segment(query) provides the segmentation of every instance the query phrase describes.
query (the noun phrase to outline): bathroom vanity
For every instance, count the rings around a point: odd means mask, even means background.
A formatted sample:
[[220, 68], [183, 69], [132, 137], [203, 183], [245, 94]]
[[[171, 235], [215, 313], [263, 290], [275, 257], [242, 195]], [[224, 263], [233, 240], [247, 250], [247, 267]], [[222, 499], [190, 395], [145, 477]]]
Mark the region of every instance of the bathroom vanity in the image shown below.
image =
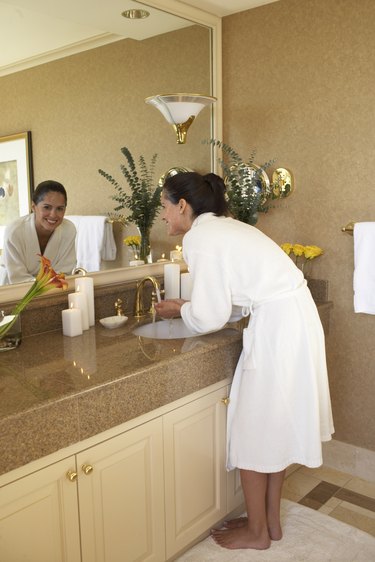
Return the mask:
[[[243, 500], [237, 471], [225, 472], [226, 408], [231, 380], [241, 349], [241, 331], [232, 327], [213, 334], [183, 339], [152, 339], [134, 335], [136, 321], [130, 318], [125, 325], [115, 330], [107, 330], [98, 324], [75, 338], [63, 337], [60, 329], [25, 337], [19, 348], [2, 354], [0, 369], [0, 514], [0, 553], [5, 562], [33, 561], [104, 562], [161, 561], [172, 560], [182, 551], [208, 533], [210, 528], [231, 513], [243, 508]], [[331, 303], [322, 303], [318, 307], [325, 329]], [[51, 306], [40, 306], [34, 311], [42, 317]], [[119, 295], [118, 289], [107, 296], [112, 304]]]
[[201, 337], [173, 340], [155, 340], [133, 336], [134, 322], [130, 320], [121, 328], [109, 331], [97, 325], [76, 338], [63, 337], [60, 331], [26, 337], [18, 349], [1, 355], [1, 411], [0, 549], [6, 562], [33, 561], [132, 561], [139, 560], [166, 561], [193, 542], [243, 501], [234, 473], [227, 474], [225, 468], [226, 401], [231, 377], [241, 349], [240, 331], [229, 330]]

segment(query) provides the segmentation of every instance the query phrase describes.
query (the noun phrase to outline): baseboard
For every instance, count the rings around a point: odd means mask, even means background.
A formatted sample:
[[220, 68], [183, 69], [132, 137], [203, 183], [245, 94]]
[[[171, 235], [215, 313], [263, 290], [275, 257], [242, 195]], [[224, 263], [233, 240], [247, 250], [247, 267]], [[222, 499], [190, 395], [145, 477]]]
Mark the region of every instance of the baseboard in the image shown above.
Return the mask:
[[370, 481], [375, 481], [375, 451], [370, 450], [358, 447], [335, 440], [323, 443], [323, 465], [344, 472], [349, 473], [360, 478]]

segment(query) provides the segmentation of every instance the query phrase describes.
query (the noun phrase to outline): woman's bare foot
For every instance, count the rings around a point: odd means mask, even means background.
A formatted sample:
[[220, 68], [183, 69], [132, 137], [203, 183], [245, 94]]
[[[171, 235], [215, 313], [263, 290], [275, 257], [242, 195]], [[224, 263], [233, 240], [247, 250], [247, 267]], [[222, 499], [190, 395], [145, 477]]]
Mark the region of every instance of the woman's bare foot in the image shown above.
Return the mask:
[[[248, 517], [238, 517], [240, 518], [235, 518], [231, 520], [223, 522], [224, 527], [228, 529], [235, 529], [247, 526], [248, 522]], [[281, 540], [282, 536], [282, 530], [280, 524], [276, 523], [268, 526], [268, 532], [271, 539], [276, 541]]]
[[212, 530], [211, 534], [216, 543], [223, 548], [232, 549], [248, 549], [250, 548], [260, 550], [268, 549], [270, 546], [270, 538], [266, 530], [258, 535], [251, 533], [246, 526], [236, 528], [220, 530]]
[[281, 540], [283, 535], [282, 532], [281, 525], [278, 523], [271, 525], [269, 522], [268, 526], [268, 530], [271, 540], [276, 541]]

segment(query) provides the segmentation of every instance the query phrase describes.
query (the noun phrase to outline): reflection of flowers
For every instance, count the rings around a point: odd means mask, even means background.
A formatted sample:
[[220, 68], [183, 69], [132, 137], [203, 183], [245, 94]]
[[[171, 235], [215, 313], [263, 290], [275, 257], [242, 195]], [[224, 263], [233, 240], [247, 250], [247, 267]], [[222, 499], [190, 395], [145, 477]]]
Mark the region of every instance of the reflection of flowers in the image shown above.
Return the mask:
[[311, 262], [311, 260], [323, 254], [323, 249], [315, 245], [310, 245], [304, 246], [300, 244], [282, 243], [281, 247], [286, 254], [290, 256], [298, 267], [305, 273], [306, 268], [306, 264]]
[[97, 171], [110, 182], [116, 190], [116, 194], [111, 198], [119, 204], [115, 208], [115, 212], [127, 208], [130, 212], [125, 220], [133, 222], [138, 227], [142, 238], [140, 252], [141, 259], [146, 260], [150, 250], [150, 231], [153, 224], [160, 209], [161, 205], [160, 197], [162, 189], [161, 185], [154, 186], [154, 181], [153, 179], [157, 155], [158, 154], [154, 154], [149, 165], [146, 164], [145, 158], [141, 155], [138, 161], [139, 162], [138, 169], [131, 153], [127, 147], [123, 147], [121, 151], [127, 162], [120, 167], [122, 173], [131, 191], [130, 196], [125, 190], [113, 177], [101, 169]]
[[203, 142], [216, 146], [222, 150], [224, 158], [218, 160], [224, 175], [224, 181], [226, 185], [228, 202], [230, 211], [236, 219], [254, 226], [257, 222], [259, 212], [268, 212], [270, 205], [270, 201], [275, 198], [273, 192], [274, 184], [270, 185], [264, 170], [273, 163], [273, 159], [261, 166], [257, 166], [253, 163], [257, 151], [253, 150], [248, 159], [244, 160], [233, 148], [219, 140], [211, 139]]
[[54, 271], [48, 258], [41, 256], [39, 272], [32, 286], [23, 298], [15, 307], [12, 311], [10, 316], [4, 318], [10, 319], [6, 322], [0, 322], [0, 338], [4, 336], [16, 321], [17, 317], [26, 307], [33, 298], [40, 295], [53, 288], [60, 288], [65, 290], [69, 284], [65, 281], [65, 277], [63, 273], [58, 274]]
[[141, 243], [141, 236], [129, 236], [124, 239], [124, 242], [127, 246], [132, 248], [134, 255], [135, 259], [138, 259]]

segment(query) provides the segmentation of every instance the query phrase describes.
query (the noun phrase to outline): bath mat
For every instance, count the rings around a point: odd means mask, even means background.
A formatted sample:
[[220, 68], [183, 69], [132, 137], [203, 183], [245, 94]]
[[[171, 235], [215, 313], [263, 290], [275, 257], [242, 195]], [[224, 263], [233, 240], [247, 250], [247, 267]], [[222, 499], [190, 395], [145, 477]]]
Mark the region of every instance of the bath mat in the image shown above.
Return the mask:
[[287, 500], [282, 500], [281, 512], [284, 538], [280, 541], [272, 542], [270, 549], [263, 551], [249, 550], [229, 550], [221, 548], [209, 537], [195, 546], [178, 558], [175, 562], [250, 562], [254, 561], [271, 562], [370, 562], [375, 561], [375, 538], [364, 532], [339, 521], [327, 515]]

